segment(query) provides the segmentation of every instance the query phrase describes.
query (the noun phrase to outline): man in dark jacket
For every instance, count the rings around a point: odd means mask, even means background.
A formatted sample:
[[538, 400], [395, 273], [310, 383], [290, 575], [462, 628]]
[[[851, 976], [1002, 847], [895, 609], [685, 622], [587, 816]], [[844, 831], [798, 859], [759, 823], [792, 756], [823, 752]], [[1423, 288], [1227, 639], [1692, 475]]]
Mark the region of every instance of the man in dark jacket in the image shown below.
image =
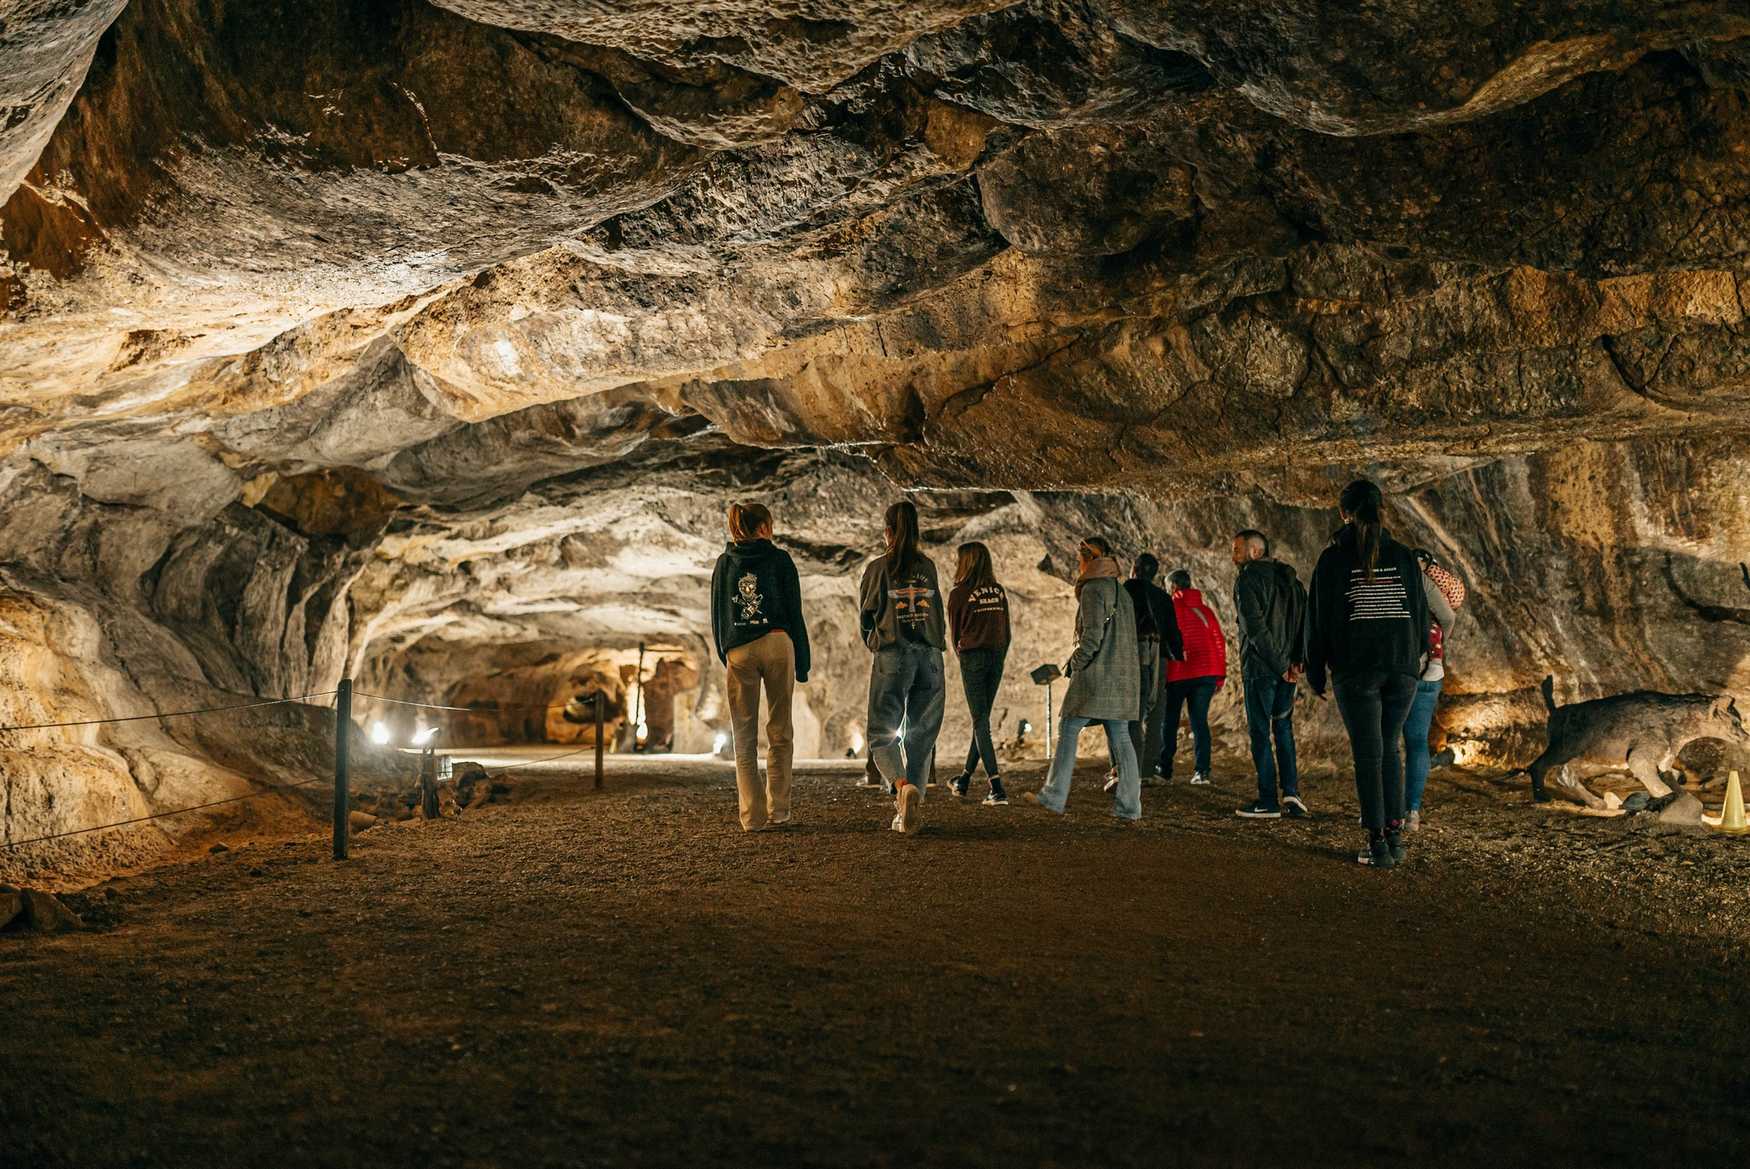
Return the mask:
[[1140, 717], [1130, 724], [1130, 738], [1143, 768], [1143, 782], [1152, 784], [1160, 751], [1166, 692], [1165, 675], [1167, 662], [1182, 660], [1183, 643], [1171, 595], [1155, 583], [1159, 568], [1158, 558], [1146, 551], [1134, 561], [1132, 577], [1123, 585], [1131, 597], [1136, 616], [1142, 689]]
[[1292, 720], [1294, 699], [1305, 659], [1306, 593], [1292, 567], [1270, 558], [1268, 539], [1260, 532], [1248, 529], [1235, 535], [1232, 547], [1233, 561], [1239, 569], [1234, 588], [1245, 705], [1253, 760], [1258, 774], [1258, 800], [1236, 811], [1243, 818], [1279, 819], [1285, 810], [1295, 818], [1309, 813], [1299, 794]]

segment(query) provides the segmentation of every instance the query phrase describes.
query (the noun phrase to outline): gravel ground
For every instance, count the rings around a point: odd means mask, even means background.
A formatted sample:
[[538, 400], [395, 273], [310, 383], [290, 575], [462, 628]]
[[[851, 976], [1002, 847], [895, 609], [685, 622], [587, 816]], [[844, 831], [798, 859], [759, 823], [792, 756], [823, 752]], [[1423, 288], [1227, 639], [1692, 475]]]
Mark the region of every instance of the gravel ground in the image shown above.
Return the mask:
[[1644, 822], [1595, 820], [1528, 804], [1522, 787], [1440, 776], [1409, 866], [1384, 874], [1354, 865], [1354, 798], [1332, 774], [1308, 779], [1312, 821], [1250, 824], [1231, 817], [1244, 787], [1149, 789], [1141, 825], [1111, 822], [1092, 766], [1079, 775], [1068, 818], [930, 796], [926, 831], [911, 839], [885, 831], [890, 811], [845, 768], [812, 769], [798, 780], [798, 827], [745, 837], [733, 827], [733, 786], [721, 765], [646, 765], [613, 771], [605, 794], [556, 769], [515, 782], [510, 800], [427, 826], [380, 826], [358, 837], [353, 860], [332, 864], [322, 837], [233, 842], [229, 851], [71, 896], [94, 929], [58, 938], [0, 937], [0, 1166], [541, 1166], [1370, 1164], [1375, 1163], [1742, 1164], [1750, 1149], [1749, 840], [1656, 836]]

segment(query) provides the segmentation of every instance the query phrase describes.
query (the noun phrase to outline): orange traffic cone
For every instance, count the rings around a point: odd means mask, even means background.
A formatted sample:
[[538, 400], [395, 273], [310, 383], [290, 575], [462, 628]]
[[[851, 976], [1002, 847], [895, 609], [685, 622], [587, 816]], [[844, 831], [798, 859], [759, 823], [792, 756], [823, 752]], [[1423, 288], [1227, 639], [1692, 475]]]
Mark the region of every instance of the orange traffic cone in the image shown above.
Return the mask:
[[1724, 833], [1735, 834], [1750, 834], [1750, 821], [1747, 821], [1739, 774], [1737, 770], [1732, 770], [1729, 775], [1728, 785], [1720, 822], [1714, 830]]

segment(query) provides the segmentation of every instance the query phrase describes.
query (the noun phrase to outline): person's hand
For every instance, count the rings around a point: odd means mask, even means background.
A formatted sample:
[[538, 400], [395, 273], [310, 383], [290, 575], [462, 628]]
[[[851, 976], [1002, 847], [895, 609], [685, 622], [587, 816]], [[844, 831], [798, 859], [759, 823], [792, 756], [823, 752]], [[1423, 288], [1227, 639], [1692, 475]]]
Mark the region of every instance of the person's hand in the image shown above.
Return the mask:
[[1282, 675], [1282, 680], [1291, 684], [1297, 684], [1301, 676], [1299, 669], [1296, 667], [1292, 667]]

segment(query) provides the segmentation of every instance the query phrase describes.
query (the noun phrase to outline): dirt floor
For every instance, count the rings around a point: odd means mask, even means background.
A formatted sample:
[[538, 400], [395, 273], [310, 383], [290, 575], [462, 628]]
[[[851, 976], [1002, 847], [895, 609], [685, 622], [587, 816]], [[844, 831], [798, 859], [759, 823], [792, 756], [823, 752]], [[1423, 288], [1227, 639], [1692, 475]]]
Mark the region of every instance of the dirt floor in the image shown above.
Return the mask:
[[615, 770], [601, 795], [569, 773], [520, 780], [508, 801], [430, 825], [374, 827], [338, 865], [321, 837], [253, 843], [70, 897], [95, 928], [62, 938], [0, 937], [0, 1165], [36, 1169], [124, 1166], [1093, 1166], [1377, 1164], [1745, 1165], [1750, 1148], [1750, 839], [1676, 837], [1529, 805], [1522, 791], [1449, 776], [1431, 786], [1429, 823], [1405, 868], [1385, 874], [1354, 865], [1354, 797], [1334, 775], [1308, 782], [1312, 822], [1244, 823], [1231, 816], [1244, 786], [1150, 788], [1141, 825], [1116, 826], [1089, 765], [1062, 820], [1024, 806], [990, 810], [932, 791], [919, 837], [887, 832], [888, 806], [845, 769], [815, 769], [798, 779], [797, 828], [747, 836], [734, 828], [732, 782], [721, 764], [679, 763]]

